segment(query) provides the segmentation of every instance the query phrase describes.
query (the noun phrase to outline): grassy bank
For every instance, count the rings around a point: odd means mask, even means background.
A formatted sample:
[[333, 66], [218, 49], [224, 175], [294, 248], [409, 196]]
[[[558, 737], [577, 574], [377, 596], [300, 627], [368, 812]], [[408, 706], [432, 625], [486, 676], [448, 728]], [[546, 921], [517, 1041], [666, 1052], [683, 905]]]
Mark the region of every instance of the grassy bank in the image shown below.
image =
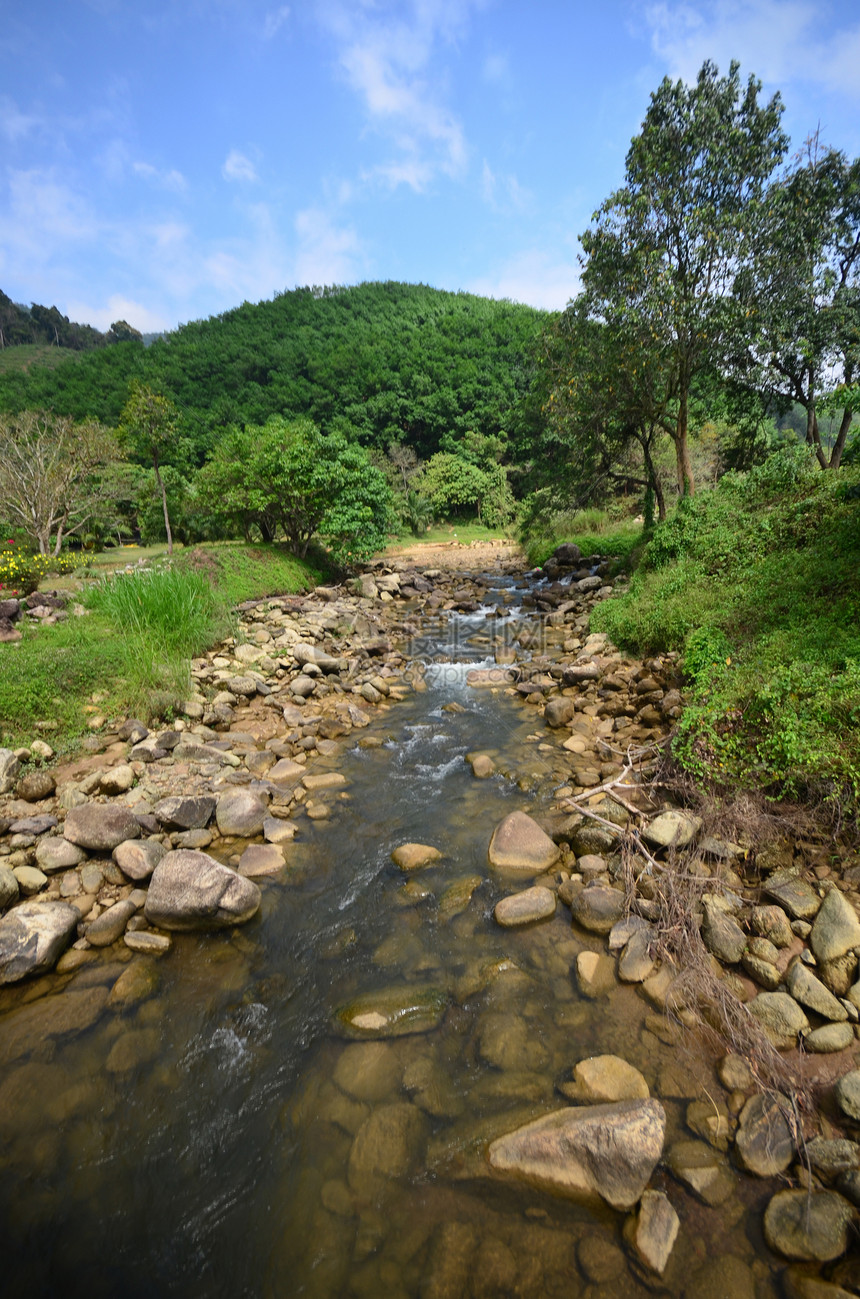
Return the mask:
[[742, 783], [778, 793], [859, 797], [860, 780], [860, 470], [825, 473], [812, 466], [802, 448], [780, 454], [749, 474], [727, 474], [716, 489], [681, 503], [670, 520], [655, 530], [626, 596], [606, 602], [595, 611], [592, 627], [607, 632], [619, 645], [639, 654], [669, 649], [682, 650], [691, 696], [673, 749], [683, 765], [701, 779], [726, 787]]
[[642, 522], [631, 519], [618, 519], [607, 511], [597, 508], [554, 515], [549, 521], [524, 533], [521, 540], [529, 562], [533, 566], [542, 565], [560, 543], [575, 543], [586, 557], [595, 554], [614, 557], [618, 568], [629, 568], [643, 545], [644, 539]]
[[231, 607], [244, 600], [311, 589], [324, 575], [321, 566], [298, 560], [279, 547], [230, 545], [197, 547], [176, 557], [173, 565], [118, 573], [79, 584], [76, 597], [90, 612], [50, 627], [24, 627], [24, 639], [16, 644], [0, 646], [0, 741], [6, 748], [23, 745], [40, 733], [60, 751], [74, 743], [97, 717], [168, 715], [190, 688], [189, 660], [229, 631]]

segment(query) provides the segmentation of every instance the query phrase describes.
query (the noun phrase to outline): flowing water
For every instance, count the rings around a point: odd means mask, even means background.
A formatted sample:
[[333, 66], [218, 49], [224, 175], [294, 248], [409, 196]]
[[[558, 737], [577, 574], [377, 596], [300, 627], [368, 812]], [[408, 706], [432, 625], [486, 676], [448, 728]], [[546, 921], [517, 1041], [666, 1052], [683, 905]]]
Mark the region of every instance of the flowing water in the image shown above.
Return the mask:
[[[497, 927], [492, 907], [511, 887], [489, 871], [486, 848], [493, 828], [508, 811], [545, 807], [559, 781], [534, 712], [502, 692], [471, 690], [466, 667], [488, 662], [487, 628], [504, 629], [506, 619], [481, 613], [430, 626], [418, 650], [427, 661], [426, 689], [394, 707], [336, 760], [348, 783], [328, 822], [303, 819], [282, 879], [264, 884], [262, 913], [236, 933], [181, 937], [157, 968], [158, 991], [124, 1013], [104, 1014], [91, 1028], [0, 1072], [0, 1213], [4, 1294], [109, 1296], [464, 1296], [503, 1295], [626, 1296], [662, 1292], [654, 1277], [646, 1287], [623, 1259], [620, 1215], [489, 1178], [484, 1152], [489, 1139], [563, 1103], [554, 1087], [580, 1058], [617, 1053], [639, 1068], [668, 1110], [667, 1145], [683, 1136], [687, 1106], [701, 1083], [717, 1095], [712, 1064], [677, 1046], [671, 1029], [634, 988], [618, 986], [596, 1001], [581, 999], [570, 969], [583, 947], [604, 951], [603, 942], [573, 931], [565, 907], [551, 921], [516, 932]], [[658, 1171], [681, 1218], [681, 1232], [665, 1281], [666, 1293], [679, 1294], [719, 1256], [732, 1253], [746, 1265], [758, 1299], [777, 1293], [758, 1227], [769, 1187], [739, 1179], [726, 1204], [710, 1209]], [[351, 1042], [337, 1019], [338, 1008], [408, 995], [437, 1014], [434, 1027], [379, 1042]], [[442, 859], [407, 878], [390, 860], [392, 849], [407, 840], [437, 846]], [[110, 953], [76, 974], [65, 993], [111, 985], [124, 967]], [[476, 781], [462, 756], [473, 749], [493, 753], [500, 773]], [[518, 596], [501, 582], [492, 598], [508, 618]]]

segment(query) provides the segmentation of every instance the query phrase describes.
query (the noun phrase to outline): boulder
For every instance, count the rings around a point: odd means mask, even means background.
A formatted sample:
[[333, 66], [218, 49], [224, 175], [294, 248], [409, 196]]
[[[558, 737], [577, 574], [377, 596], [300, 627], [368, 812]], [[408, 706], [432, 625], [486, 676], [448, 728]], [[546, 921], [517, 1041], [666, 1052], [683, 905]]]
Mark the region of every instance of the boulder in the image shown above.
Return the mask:
[[675, 809], [670, 809], [659, 815], [644, 828], [643, 835], [648, 842], [657, 847], [673, 847], [680, 848], [687, 846], [701, 827], [701, 822], [699, 818]]
[[252, 838], [260, 834], [267, 814], [266, 806], [253, 792], [243, 788], [233, 788], [218, 796], [215, 815], [219, 832], [225, 836], [234, 836], [244, 838]]
[[75, 938], [80, 915], [77, 909], [63, 902], [33, 902], [23, 902], [0, 919], [0, 984], [12, 983], [31, 975], [53, 969], [65, 949]]
[[122, 842], [140, 837], [140, 827], [132, 811], [120, 805], [87, 803], [71, 809], [67, 814], [64, 825], [64, 837], [72, 843], [90, 851], [111, 852]]
[[860, 1122], [860, 1069], [853, 1069], [840, 1078], [836, 1086], [836, 1098], [843, 1113], [856, 1122]]
[[803, 1034], [803, 1046], [807, 1051], [820, 1054], [841, 1052], [850, 1048], [855, 1042], [853, 1027], [850, 1022], [826, 1024]]
[[128, 840], [116, 847], [112, 855], [114, 860], [125, 875], [134, 880], [148, 879], [165, 854], [165, 847], [156, 839], [142, 839], [140, 840]]
[[746, 947], [746, 936], [740, 926], [715, 902], [706, 899], [703, 904], [702, 938], [709, 951], [725, 964], [735, 964], [740, 961]]
[[264, 844], [252, 844], [247, 847], [241, 857], [238, 868], [239, 872], [242, 876], [254, 878], [274, 875], [282, 871], [285, 865], [285, 860], [283, 851], [277, 844], [268, 843]]
[[613, 990], [617, 985], [616, 963], [612, 957], [602, 953], [584, 951], [577, 954], [575, 965], [577, 985], [582, 995], [590, 999], [595, 999]]
[[793, 876], [784, 877], [772, 876], [764, 887], [764, 892], [778, 904], [794, 919], [810, 921], [815, 917], [821, 905], [821, 900], [815, 891], [806, 881]]
[[616, 1209], [629, 1209], [638, 1202], [662, 1154], [666, 1119], [662, 1105], [655, 1099], [614, 1104], [569, 1108], [544, 1116], [492, 1142], [487, 1153], [491, 1167], [498, 1172], [511, 1174], [552, 1193], [577, 1197], [598, 1195]]
[[494, 916], [498, 924], [507, 928], [528, 924], [552, 917], [556, 910], [556, 896], [553, 891], [541, 886], [533, 887], [500, 900], [494, 910]]
[[181, 849], [166, 853], [153, 872], [145, 906], [146, 919], [152, 924], [170, 930], [183, 931], [226, 927], [246, 922], [258, 911], [261, 899], [259, 887], [201, 851]]
[[825, 897], [815, 918], [809, 940], [813, 951], [819, 962], [828, 962], [838, 959], [860, 944], [860, 920], [853, 906], [839, 889], [833, 888]]
[[771, 1043], [779, 1049], [790, 1049], [797, 1044], [798, 1034], [809, 1029], [809, 1022], [804, 1012], [795, 1000], [785, 992], [761, 992], [747, 1006], [748, 1010], [758, 1019]]
[[406, 1178], [419, 1167], [424, 1153], [428, 1128], [426, 1118], [417, 1107], [409, 1103], [397, 1102], [376, 1107], [357, 1131], [349, 1156], [348, 1177], [349, 1185], [356, 1194], [371, 1197], [379, 1193], [390, 1180]]
[[19, 884], [12, 870], [4, 865], [0, 865], [0, 911], [4, 910], [18, 900], [19, 894]]
[[488, 853], [490, 865], [496, 869], [514, 875], [533, 875], [542, 873], [550, 869], [560, 857], [560, 849], [535, 821], [525, 813], [517, 811], [508, 815], [494, 830], [490, 843]]
[[558, 696], [549, 700], [545, 706], [544, 717], [547, 726], [554, 729], [565, 727], [573, 718], [575, 714], [574, 699], [564, 696]]
[[0, 795], [8, 793], [14, 788], [17, 777], [21, 769], [21, 764], [13, 751], [5, 748], [0, 748]]
[[822, 1262], [830, 1261], [841, 1256], [847, 1248], [849, 1228], [856, 1214], [853, 1206], [839, 1194], [831, 1190], [780, 1190], [770, 1201], [764, 1215], [764, 1232], [767, 1243], [771, 1249], [789, 1259]]
[[642, 1195], [637, 1214], [629, 1222], [624, 1233], [638, 1259], [653, 1272], [663, 1275], [680, 1228], [679, 1217], [663, 1191], [645, 1190]]
[[153, 812], [163, 829], [170, 832], [206, 828], [215, 811], [216, 800], [213, 796], [202, 795], [194, 797], [169, 797], [161, 800], [153, 807]]
[[426, 866], [441, 859], [442, 855], [438, 849], [432, 846], [415, 843], [405, 843], [394, 849], [391, 854], [392, 861], [404, 872], [409, 872]]
[[735, 1145], [739, 1162], [745, 1170], [761, 1177], [776, 1177], [789, 1167], [795, 1152], [795, 1142], [792, 1129], [786, 1117], [791, 1111], [789, 1103], [769, 1094], [757, 1094], [748, 1100], [741, 1111]]
[[36, 860], [40, 868], [47, 874], [75, 867], [86, 859], [86, 854], [84, 850], [65, 838], [53, 837], [43, 838], [36, 847]]
[[394, 987], [366, 994], [339, 1008], [336, 1014], [337, 1025], [348, 1037], [370, 1039], [392, 1038], [411, 1034], [428, 1032], [439, 1024], [448, 1005], [448, 996], [442, 989], [433, 987]]
[[801, 961], [797, 960], [790, 968], [786, 976], [785, 983], [787, 990], [797, 1002], [826, 1019], [835, 1022], [848, 1020], [848, 1012], [841, 1003]]
[[129, 919], [136, 913], [138, 907], [129, 899], [124, 899], [109, 907], [86, 927], [86, 937], [91, 946], [98, 947], [108, 946], [117, 941], [122, 937]]
[[110, 796], [117, 796], [128, 792], [134, 786], [135, 776], [133, 767], [128, 763], [123, 763], [109, 769], [100, 778], [99, 787], [102, 792]]
[[27, 772], [19, 781], [16, 792], [18, 798], [28, 802], [38, 802], [51, 797], [55, 793], [56, 785], [54, 777], [50, 772], [43, 770], [33, 770]]
[[619, 890], [603, 884], [592, 884], [580, 890], [571, 900], [571, 911], [574, 921], [590, 932], [607, 935], [621, 918], [625, 909], [625, 894]]
[[583, 1059], [574, 1066], [572, 1082], [561, 1084], [560, 1090], [570, 1100], [581, 1103], [611, 1103], [627, 1100], [646, 1100], [650, 1095], [648, 1084], [640, 1071], [618, 1056], [602, 1055]]
[[673, 1175], [706, 1204], [713, 1207], [723, 1204], [736, 1193], [736, 1179], [728, 1167], [725, 1157], [706, 1142], [695, 1140], [682, 1140], [673, 1145], [667, 1155], [667, 1163]]

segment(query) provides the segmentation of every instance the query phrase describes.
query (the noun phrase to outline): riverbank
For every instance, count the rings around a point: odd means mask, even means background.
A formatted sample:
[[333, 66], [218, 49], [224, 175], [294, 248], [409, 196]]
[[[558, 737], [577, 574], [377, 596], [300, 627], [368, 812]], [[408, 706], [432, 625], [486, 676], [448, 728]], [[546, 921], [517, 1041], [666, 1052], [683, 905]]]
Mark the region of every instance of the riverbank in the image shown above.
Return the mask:
[[[399, 1283], [408, 1294], [411, 1269], [473, 1291], [484, 1272], [522, 1288], [533, 1249], [501, 1212], [507, 1194], [553, 1217], [542, 1237], [543, 1276], [638, 1295], [647, 1275], [673, 1292], [705, 1295], [708, 1267], [694, 1240], [727, 1238], [742, 1204], [763, 1213], [781, 1176], [816, 1187], [845, 1227], [852, 1213], [851, 1141], [834, 1144], [837, 1128], [854, 1131], [830, 1084], [854, 1063], [852, 946], [828, 960], [815, 932], [830, 909], [849, 938], [854, 892], [849, 861], [827, 864], [813, 841], [757, 853], [754, 843], [712, 842], [683, 810], [673, 813], [647, 781], [680, 699], [674, 658], [633, 662], [587, 631], [590, 609], [608, 593], [604, 575], [569, 552], [558, 557], [554, 579], [520, 585], [514, 572], [477, 577], [430, 567], [368, 573], [357, 592], [334, 588], [242, 607], [236, 637], [192, 664], [195, 689], [174, 729], [149, 735], [135, 722], [91, 740], [90, 751], [54, 772], [55, 792], [3, 802], [5, 860], [33, 886], [38, 907], [75, 910], [75, 939], [50, 974], [16, 983], [3, 993], [5, 1127], [14, 1144], [6, 1170], [35, 1157], [28, 1097], [36, 1082], [58, 1096], [75, 1132], [95, 1101], [56, 1068], [97, 1037], [108, 1078], [125, 1093], [159, 1067], [165, 1030], [156, 989], [177, 976], [199, 986], [214, 953], [240, 1001], [257, 948], [301, 886], [316, 898], [306, 923], [322, 922], [310, 847], [364, 811], [378, 827], [397, 822], [387, 755], [402, 749], [406, 804], [431, 798], [437, 770], [456, 780], [458, 808], [433, 803], [432, 855], [413, 871], [375, 858], [365, 888], [384, 880], [385, 925], [367, 949], [361, 926], [341, 925], [319, 939], [335, 964], [357, 962], [331, 1010], [353, 1045], [327, 1043], [302, 1068], [301, 1087], [283, 1115], [288, 1146], [312, 1144], [311, 1130], [327, 1133], [329, 1177], [309, 1193], [316, 1236], [302, 1267], [325, 1257], [328, 1293], [341, 1293], [393, 1262], [398, 1250], [369, 1207], [430, 1172], [464, 1213], [460, 1231], [436, 1204]], [[553, 1197], [522, 1189], [523, 1166], [489, 1172], [491, 1143], [558, 1109], [560, 1098], [619, 1106], [643, 1103], [642, 1084], [666, 1123], [648, 1196], [622, 1238], [622, 1216], [582, 1219], [575, 1231]], [[754, 1078], [736, 1054], [719, 1067], [705, 1043], [679, 1062], [679, 1019], [695, 1034], [717, 974], [741, 1006], [786, 981], [790, 962], [810, 976], [785, 996], [822, 1038], [837, 1027], [843, 1049], [816, 1058], [813, 1077], [780, 1075], [783, 1088], [824, 1088], [825, 1140], [803, 1164], [796, 1103], [760, 1112]], [[429, 725], [454, 751], [424, 776], [397, 735], [397, 716], [433, 696]], [[682, 902], [685, 916], [704, 919], [697, 985], [675, 1000], [666, 973]], [[759, 1273], [747, 1246], [732, 1237], [736, 1293], [771, 1293], [784, 1264], [772, 1261]], [[494, 1232], [478, 1231], [456, 1188], [491, 1177]], [[205, 915], [170, 910], [194, 893], [184, 872], [176, 888], [162, 865], [187, 868], [190, 860], [205, 876]], [[546, 918], [508, 926], [504, 903], [536, 889]], [[512, 810], [531, 819], [503, 860], [489, 844]], [[611, 1083], [584, 1080], [581, 1065], [595, 1055], [623, 1061], [637, 1078], [610, 1064]], [[380, 774], [366, 809], [354, 802], [362, 762]], [[652, 1221], [672, 1235], [670, 1208], [681, 1226], [659, 1269]], [[504, 703], [509, 728], [489, 745], [476, 744]], [[550, 1265], [562, 1224], [576, 1245], [572, 1258]], [[742, 1052], [772, 1092], [766, 1032], [758, 1059]], [[484, 708], [467, 750], [459, 752], [456, 727]], [[226, 938], [182, 936], [192, 926], [207, 931], [218, 908]], [[272, 995], [291, 997], [290, 984], [259, 993], [249, 1002], [271, 1013]], [[111, 852], [103, 836], [120, 810], [126, 831]], [[801, 1021], [795, 1013], [795, 1047], [780, 1041], [778, 1060], [792, 1070]], [[349, 900], [359, 866], [355, 860], [336, 886]], [[361, 953], [389, 982], [366, 986]], [[762, 1180], [737, 1180], [765, 1153]], [[489, 1111], [475, 1113], [475, 1069]], [[841, 994], [825, 987], [836, 975], [849, 981]], [[847, 1200], [822, 1186], [838, 1180]], [[532, 1182], [553, 1188], [547, 1169]], [[682, 877], [685, 897], [666, 891]], [[791, 913], [802, 896], [807, 919]], [[474, 1063], [460, 1076], [459, 1053]]]

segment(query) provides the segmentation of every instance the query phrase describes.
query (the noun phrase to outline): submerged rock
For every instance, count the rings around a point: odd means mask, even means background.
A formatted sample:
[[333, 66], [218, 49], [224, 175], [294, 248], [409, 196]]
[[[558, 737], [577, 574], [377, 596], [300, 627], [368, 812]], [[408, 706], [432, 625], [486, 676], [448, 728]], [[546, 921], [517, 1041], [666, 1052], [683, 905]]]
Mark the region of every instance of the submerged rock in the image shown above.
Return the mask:
[[855, 1217], [855, 1208], [838, 1193], [830, 1191], [796, 1190], [785, 1190], [777, 1193], [771, 1200], [764, 1215], [764, 1231], [767, 1242], [771, 1249], [789, 1259], [824, 1262], [839, 1258], [846, 1250], [848, 1228]]
[[438, 1025], [448, 1005], [448, 995], [440, 988], [419, 988], [397, 987], [366, 994], [342, 1007], [335, 1014], [340, 1027], [348, 1036], [360, 1038], [389, 1038], [430, 1031]]
[[441, 859], [442, 854], [436, 847], [414, 843], [405, 843], [395, 848], [391, 854], [391, 858], [398, 867], [405, 872], [419, 869]]
[[652, 1099], [561, 1110], [537, 1120], [491, 1143], [488, 1156], [491, 1167], [500, 1172], [511, 1173], [551, 1192], [574, 1196], [599, 1195], [614, 1208], [629, 1209], [638, 1202], [662, 1154], [666, 1118], [661, 1102]]
[[625, 1234], [639, 1260], [652, 1271], [663, 1275], [680, 1228], [679, 1217], [663, 1191], [645, 1190], [642, 1195], [638, 1212], [625, 1229]]
[[554, 916], [556, 909], [556, 896], [553, 891], [541, 886], [535, 886], [519, 893], [511, 895], [500, 900], [494, 910], [494, 916], [498, 924], [506, 928], [528, 924]]
[[179, 931], [228, 927], [248, 921], [259, 909], [261, 898], [260, 890], [254, 883], [200, 851], [182, 849], [166, 853], [153, 872], [145, 906], [146, 919], [156, 926]]
[[595, 1103], [612, 1103], [624, 1100], [647, 1100], [650, 1095], [648, 1084], [640, 1071], [618, 1056], [610, 1055], [600, 1055], [583, 1060], [574, 1065], [572, 1082], [561, 1084], [560, 1089], [567, 1098], [576, 1102]]

